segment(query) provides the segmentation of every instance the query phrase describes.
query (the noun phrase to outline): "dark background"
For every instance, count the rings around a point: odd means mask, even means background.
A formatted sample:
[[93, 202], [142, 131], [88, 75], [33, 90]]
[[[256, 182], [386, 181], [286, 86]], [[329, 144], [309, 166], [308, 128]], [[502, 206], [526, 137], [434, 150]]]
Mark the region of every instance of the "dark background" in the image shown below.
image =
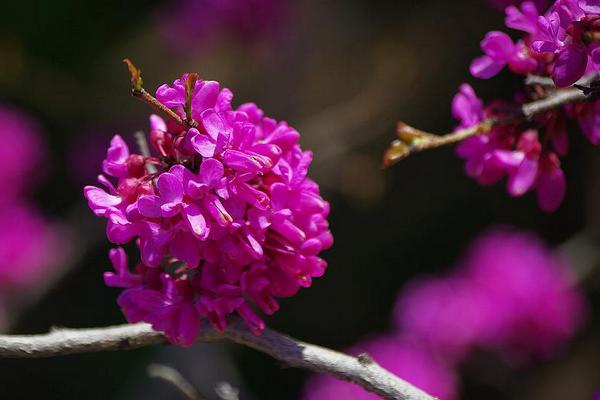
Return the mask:
[[[596, 223], [598, 153], [571, 127], [572, 151], [563, 163], [568, 179], [567, 199], [556, 214], [543, 214], [531, 194], [519, 199], [508, 198], [503, 185], [482, 188], [463, 174], [463, 164], [449, 147], [419, 154], [386, 171], [380, 168], [381, 154], [394, 136], [395, 123], [400, 119], [426, 130], [442, 133], [453, 129], [449, 103], [461, 82], [470, 82], [482, 98], [508, 97], [520, 81], [506, 72], [491, 81], [477, 81], [467, 74], [471, 59], [480, 54], [479, 41], [488, 30], [503, 28], [503, 15], [482, 1], [421, 0], [417, 1], [290, 1], [290, 10], [277, 37], [242, 40], [224, 32], [209, 44], [192, 42], [176, 50], [160, 35], [157, 25], [177, 7], [177, 2], [132, 0], [124, 1], [36, 0], [3, 3], [0, 27], [0, 101], [19, 105], [42, 123], [50, 151], [45, 181], [33, 200], [45, 213], [65, 221], [73, 231], [73, 244], [80, 252], [61, 278], [50, 284], [41, 298], [13, 316], [10, 332], [46, 332], [52, 325], [75, 327], [99, 326], [125, 322], [115, 302], [118, 290], [104, 287], [101, 273], [109, 268], [103, 221], [87, 210], [82, 194], [83, 184], [92, 184], [109, 139], [115, 132], [125, 136], [147, 127], [148, 107], [129, 96], [128, 75], [120, 60], [129, 56], [142, 69], [148, 91], [189, 71], [198, 71], [202, 77], [217, 80], [234, 91], [236, 103], [256, 101], [271, 117], [286, 120], [302, 132], [302, 144], [316, 153], [310, 175], [322, 185], [324, 197], [333, 204], [330, 219], [336, 245], [324, 255], [330, 265], [325, 277], [314, 282], [313, 287], [282, 303], [282, 310], [268, 320], [269, 326], [308, 341], [341, 350], [368, 334], [387, 330], [394, 298], [408, 280], [421, 274], [448, 270], [472, 238], [493, 224], [509, 224], [536, 231], [552, 245], [557, 245], [584, 231], [592, 241]], [[198, 344], [190, 350], [159, 346], [129, 352], [79, 355], [47, 360], [0, 360], [0, 399], [178, 399], [171, 388], [144, 375], [147, 364], [157, 361], [173, 365], [208, 394], [216, 381], [226, 380], [241, 388], [241, 399], [297, 399], [306, 373], [284, 368], [264, 355], [238, 346]], [[482, 364], [466, 365], [463, 372], [463, 398], [507, 399], [526, 398], [563, 399], [600, 389], [600, 348], [597, 312], [562, 359], [514, 372], [491, 358]], [[595, 275], [583, 284], [593, 304], [599, 302]], [[487, 370], [483, 377], [474, 370]]]

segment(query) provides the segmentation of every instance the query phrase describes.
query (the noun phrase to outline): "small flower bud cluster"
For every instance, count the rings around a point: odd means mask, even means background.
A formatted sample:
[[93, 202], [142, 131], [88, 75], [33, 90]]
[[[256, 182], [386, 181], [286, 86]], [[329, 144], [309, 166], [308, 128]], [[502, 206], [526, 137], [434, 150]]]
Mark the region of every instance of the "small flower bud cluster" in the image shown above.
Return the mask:
[[125, 288], [117, 301], [130, 322], [145, 321], [164, 332], [173, 343], [188, 345], [194, 341], [199, 331], [201, 318], [207, 318], [219, 332], [226, 328], [228, 315], [239, 314], [258, 335], [265, 327], [254, 306], [269, 316], [279, 309], [277, 298], [293, 296], [301, 287], [310, 287], [313, 278], [323, 275], [327, 263], [317, 255], [332, 245], [332, 236], [328, 228], [329, 204], [320, 197], [318, 185], [306, 176], [313, 154], [300, 148], [298, 132], [286, 124], [264, 116], [263, 111], [251, 102], [232, 109], [232, 92], [213, 81], [195, 80], [191, 88], [188, 74], [172, 83], [158, 88], [156, 98], [165, 106], [176, 112], [184, 122], [183, 126], [154, 115], [150, 117], [150, 143], [157, 156], [131, 154], [123, 139], [118, 135], [113, 138], [103, 165], [103, 172], [116, 180], [116, 185], [103, 174], [99, 178], [105, 189], [92, 186], [85, 187], [85, 195], [94, 214], [107, 219], [107, 236], [112, 243], [121, 244], [136, 241], [142, 259], [133, 272], [129, 270], [124, 249], [113, 249], [109, 255], [116, 271], [105, 273], [106, 285]]

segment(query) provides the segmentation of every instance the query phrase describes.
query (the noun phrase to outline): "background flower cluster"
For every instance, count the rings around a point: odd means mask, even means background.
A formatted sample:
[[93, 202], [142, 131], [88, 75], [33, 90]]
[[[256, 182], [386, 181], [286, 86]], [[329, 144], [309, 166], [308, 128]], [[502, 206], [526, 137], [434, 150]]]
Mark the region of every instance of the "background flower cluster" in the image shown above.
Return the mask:
[[[450, 273], [442, 277], [422, 278], [409, 283], [399, 295], [393, 315], [393, 327], [390, 332], [364, 340], [350, 348], [349, 352], [355, 355], [365, 352], [386, 368], [434, 396], [447, 400], [460, 398], [459, 367], [470, 359], [475, 351], [495, 354], [512, 367], [523, 367], [535, 361], [550, 360], [560, 355], [569, 341], [582, 326], [587, 308], [582, 293], [575, 283], [571, 268], [557, 257], [534, 235], [503, 227], [486, 232], [473, 242], [464, 257]], [[325, 376], [312, 376], [305, 387], [305, 400], [374, 399], [379, 398], [357, 386]]]

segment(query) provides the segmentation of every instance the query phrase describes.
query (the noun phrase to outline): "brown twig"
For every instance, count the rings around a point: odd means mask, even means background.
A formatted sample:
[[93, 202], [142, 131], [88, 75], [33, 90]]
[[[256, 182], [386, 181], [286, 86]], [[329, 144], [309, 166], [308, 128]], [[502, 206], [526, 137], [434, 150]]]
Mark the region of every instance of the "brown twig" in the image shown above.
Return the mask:
[[185, 106], [186, 122], [189, 127], [197, 127], [198, 123], [192, 118], [192, 102], [195, 85], [198, 79], [198, 73], [189, 73], [186, 78], [185, 87]]
[[[260, 336], [255, 336], [241, 320], [233, 320], [228, 328], [222, 333], [217, 332], [205, 324], [197, 340], [204, 342], [212, 342], [228, 340], [247, 346], [267, 354], [289, 366], [332, 375], [340, 379], [355, 383], [385, 399], [406, 400], [435, 400], [431, 396], [391, 373], [374, 362], [370, 363], [361, 363], [357, 358], [322, 347], [304, 342], [268, 329]], [[163, 333], [154, 331], [147, 323], [87, 329], [55, 329], [46, 334], [30, 335], [0, 335], [0, 358], [36, 358], [61, 356], [70, 354], [133, 349], [166, 342]]]
[[414, 153], [447, 145], [457, 143], [469, 137], [489, 131], [494, 124], [493, 120], [488, 119], [476, 125], [468, 128], [458, 130], [446, 135], [436, 135], [416, 129], [402, 122], [399, 122], [397, 128], [398, 139], [392, 142], [384, 155], [383, 163], [384, 167], [388, 167], [396, 163]]
[[[552, 90], [547, 97], [524, 104], [511, 115], [500, 119], [487, 119], [476, 125], [465, 129], [460, 129], [445, 135], [436, 135], [413, 128], [402, 122], [398, 124], [397, 133], [399, 138], [392, 143], [384, 155], [383, 166], [388, 167], [407, 157], [411, 154], [451, 144], [455, 144], [472, 136], [488, 132], [495, 126], [511, 124], [521, 119], [529, 120], [538, 114], [553, 110], [568, 104], [584, 102], [590, 99], [591, 89], [583, 90], [586, 85], [595, 88], [598, 81], [598, 74], [591, 74], [579, 80], [576, 87]], [[525, 83], [536, 84], [543, 82], [540, 77], [529, 77]]]
[[132, 92], [133, 96], [143, 101], [173, 120], [183, 127], [187, 127], [186, 122], [176, 113], [160, 102], [143, 88], [143, 81], [141, 77], [141, 71], [127, 58], [122, 61], [127, 65], [127, 66], [131, 76]]

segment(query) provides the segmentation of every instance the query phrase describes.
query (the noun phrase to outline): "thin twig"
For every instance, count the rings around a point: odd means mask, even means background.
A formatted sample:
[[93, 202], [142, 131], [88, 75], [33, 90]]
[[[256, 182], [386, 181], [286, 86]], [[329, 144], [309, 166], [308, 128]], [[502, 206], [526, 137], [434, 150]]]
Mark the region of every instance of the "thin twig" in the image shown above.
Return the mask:
[[186, 400], [205, 400], [205, 399], [192, 384], [187, 381], [180, 372], [173, 368], [162, 364], [150, 364], [147, 369], [148, 376], [162, 380], [172, 385]]
[[[398, 124], [397, 133], [400, 138], [392, 143], [384, 155], [383, 163], [386, 168], [405, 158], [411, 154], [459, 142], [473, 136], [490, 131], [495, 126], [512, 124], [521, 119], [530, 120], [536, 115], [570, 104], [584, 102], [594, 97], [589, 94], [594, 94], [598, 85], [598, 74], [594, 73], [584, 77], [578, 81], [576, 86], [562, 89], [557, 89], [550, 92], [547, 97], [524, 104], [512, 114], [500, 119], [487, 119], [478, 124], [468, 128], [460, 129], [446, 135], [437, 135], [416, 129], [402, 122]], [[528, 77], [526, 82], [535, 82], [537, 77]]]
[[141, 100], [173, 120], [183, 127], [187, 126], [186, 122], [176, 113], [160, 102], [143, 88], [143, 81], [141, 77], [141, 71], [127, 58], [122, 61], [127, 65], [127, 66], [131, 76], [132, 90], [132, 95]]
[[[204, 342], [212, 342], [228, 340], [244, 345], [265, 353], [292, 367], [307, 369], [314, 372], [330, 374], [340, 379], [353, 382], [385, 399], [406, 400], [433, 400], [434, 398], [384, 369], [375, 362], [361, 362], [357, 358], [325, 348], [304, 342], [268, 329], [260, 336], [255, 336], [241, 320], [233, 320], [225, 331], [219, 334], [204, 323], [198, 340]], [[60, 356], [70, 354], [133, 349], [166, 342], [163, 334], [152, 330], [150, 325], [143, 323], [136, 324], [86, 329], [55, 329], [46, 334], [30, 335], [0, 335], [0, 358], [39, 358]]]
[[198, 126], [198, 123], [193, 119], [192, 114], [192, 103], [194, 92], [195, 86], [198, 79], [198, 73], [189, 73], [186, 78], [185, 87], [185, 110], [186, 118], [185, 122], [189, 127], [194, 128]]
[[393, 141], [384, 155], [383, 163], [384, 167], [388, 167], [396, 163], [414, 153], [460, 142], [472, 136], [487, 132], [491, 129], [494, 123], [491, 119], [487, 119], [482, 122], [471, 127], [457, 130], [449, 134], [443, 135], [436, 135], [416, 129], [402, 122], [398, 123], [397, 133], [400, 139]]

